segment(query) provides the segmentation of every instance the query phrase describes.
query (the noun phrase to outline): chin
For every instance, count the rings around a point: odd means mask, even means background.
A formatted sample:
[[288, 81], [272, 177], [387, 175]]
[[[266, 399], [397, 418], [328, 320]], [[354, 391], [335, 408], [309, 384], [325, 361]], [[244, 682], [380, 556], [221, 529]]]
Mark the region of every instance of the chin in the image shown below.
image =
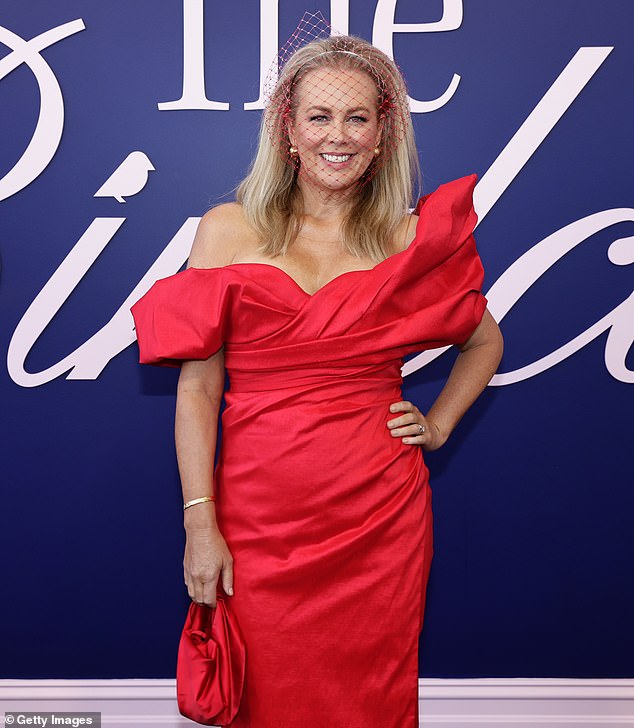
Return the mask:
[[322, 189], [329, 192], [342, 191], [355, 187], [359, 183], [363, 176], [365, 170], [356, 170], [353, 172], [351, 171], [344, 175], [343, 173], [337, 178], [332, 174], [327, 176], [320, 174], [307, 174], [303, 175], [303, 179], [313, 187]]

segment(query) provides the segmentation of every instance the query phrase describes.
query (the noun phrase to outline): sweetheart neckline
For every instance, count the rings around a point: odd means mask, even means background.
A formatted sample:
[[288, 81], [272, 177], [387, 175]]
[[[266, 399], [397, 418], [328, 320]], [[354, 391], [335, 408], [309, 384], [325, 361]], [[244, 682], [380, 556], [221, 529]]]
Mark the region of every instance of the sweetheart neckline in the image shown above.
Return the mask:
[[368, 273], [376, 269], [376, 265], [368, 269], [356, 269], [342, 272], [328, 281], [314, 292], [310, 293], [303, 288], [289, 273], [280, 267], [264, 262], [237, 262], [221, 266], [221, 268], [229, 268], [241, 266], [259, 266], [278, 271], [305, 296], [310, 299], [313, 298], [326, 288], [340, 279], [350, 274], [357, 273]]
[[211, 270], [221, 270], [228, 269], [239, 266], [259, 266], [278, 271], [289, 281], [308, 299], [313, 299], [330, 286], [344, 277], [351, 274], [360, 273], [370, 273], [392, 260], [404, 255], [414, 247], [419, 238], [419, 228], [421, 225], [422, 215], [420, 215], [417, 222], [414, 237], [406, 248], [395, 253], [380, 261], [370, 268], [345, 271], [337, 275], [328, 281], [314, 292], [310, 293], [303, 288], [290, 274], [281, 267], [265, 262], [236, 262], [210, 268], [198, 268], [191, 266], [188, 270], [204, 271]]

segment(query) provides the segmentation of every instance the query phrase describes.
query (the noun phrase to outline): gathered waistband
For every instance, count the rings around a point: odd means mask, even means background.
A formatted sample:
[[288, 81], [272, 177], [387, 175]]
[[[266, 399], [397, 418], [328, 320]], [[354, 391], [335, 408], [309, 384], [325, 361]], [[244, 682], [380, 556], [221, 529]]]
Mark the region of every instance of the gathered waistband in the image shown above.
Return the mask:
[[309, 389], [325, 387], [343, 388], [350, 393], [356, 391], [391, 392], [400, 387], [402, 383], [401, 370], [402, 361], [398, 359], [385, 363], [360, 366], [319, 365], [302, 368], [257, 370], [249, 371], [227, 367], [230, 381], [230, 390], [233, 394], [290, 389]]

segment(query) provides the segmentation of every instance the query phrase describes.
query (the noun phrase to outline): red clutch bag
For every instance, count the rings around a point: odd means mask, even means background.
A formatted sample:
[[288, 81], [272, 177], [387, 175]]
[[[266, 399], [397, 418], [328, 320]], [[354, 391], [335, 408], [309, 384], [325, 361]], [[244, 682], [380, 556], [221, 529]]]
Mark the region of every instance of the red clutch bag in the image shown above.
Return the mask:
[[223, 596], [218, 595], [216, 608], [191, 602], [181, 636], [178, 650], [176, 683], [178, 707], [181, 714], [201, 724], [222, 726], [230, 723], [237, 713], [244, 686], [246, 652], [244, 642], [234, 615], [228, 610]]

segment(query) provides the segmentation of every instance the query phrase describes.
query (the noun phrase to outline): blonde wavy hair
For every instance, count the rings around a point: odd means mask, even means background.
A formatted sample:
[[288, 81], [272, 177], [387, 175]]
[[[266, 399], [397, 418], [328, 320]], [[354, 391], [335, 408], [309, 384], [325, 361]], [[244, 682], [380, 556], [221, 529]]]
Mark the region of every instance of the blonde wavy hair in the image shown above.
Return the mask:
[[397, 228], [409, 210], [415, 183], [420, 187], [420, 172], [405, 82], [394, 62], [385, 54], [363, 39], [352, 36], [335, 36], [310, 42], [294, 53], [283, 68], [262, 117], [257, 152], [247, 175], [237, 188], [236, 200], [243, 206], [245, 217], [262, 241], [259, 248], [261, 254], [272, 257], [285, 254], [299, 233], [302, 220], [302, 195], [297, 183], [297, 169], [286, 153], [290, 145], [287, 125], [289, 100], [293, 104], [293, 85], [300, 69], [302, 77], [309, 71], [325, 67], [341, 70], [359, 70], [365, 72], [376, 85], [381, 108], [388, 108], [383, 117], [382, 139], [389, 143], [389, 150], [380, 152], [386, 156], [367, 179], [361, 177], [341, 229], [343, 244], [348, 252], [359, 257], [366, 256], [378, 261], [387, 258], [389, 245]]

